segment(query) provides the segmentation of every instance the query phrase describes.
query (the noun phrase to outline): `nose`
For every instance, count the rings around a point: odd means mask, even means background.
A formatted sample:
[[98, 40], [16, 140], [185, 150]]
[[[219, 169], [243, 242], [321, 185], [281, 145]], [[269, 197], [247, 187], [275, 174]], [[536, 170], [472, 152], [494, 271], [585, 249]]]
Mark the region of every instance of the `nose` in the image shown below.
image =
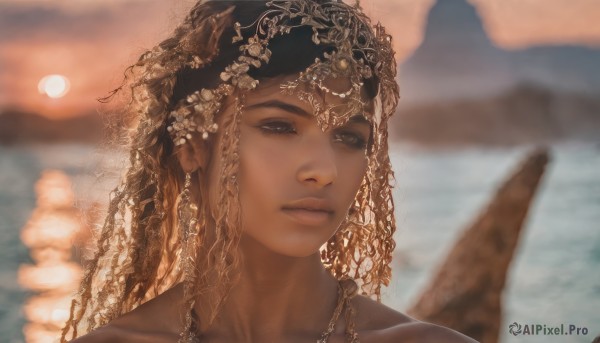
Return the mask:
[[309, 137], [305, 140], [301, 155], [301, 162], [298, 169], [297, 174], [298, 181], [305, 184], [309, 184], [320, 188], [324, 187], [334, 182], [338, 174], [338, 170], [336, 162], [336, 156], [328, 133], [318, 132], [315, 136]]

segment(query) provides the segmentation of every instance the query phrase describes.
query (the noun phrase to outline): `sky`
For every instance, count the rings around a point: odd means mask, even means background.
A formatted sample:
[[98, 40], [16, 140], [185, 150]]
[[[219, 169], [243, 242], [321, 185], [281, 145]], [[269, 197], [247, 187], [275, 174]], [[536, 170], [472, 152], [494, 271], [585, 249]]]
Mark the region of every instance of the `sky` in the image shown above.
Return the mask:
[[[0, 0], [0, 109], [12, 108], [40, 113], [52, 117], [66, 117], [94, 111], [100, 107], [95, 99], [105, 95], [120, 84], [123, 70], [135, 61], [144, 50], [150, 48], [168, 35], [191, 7], [195, 1], [183, 0]], [[477, 7], [489, 36], [496, 45], [506, 49], [518, 49], [536, 45], [559, 44], [577, 44], [600, 47], [600, 0], [467, 0]], [[361, 4], [374, 21], [380, 21], [393, 36], [398, 62], [404, 60], [421, 42], [428, 12], [436, 0], [362, 0]], [[38, 81], [48, 74], [64, 74], [71, 83], [70, 92], [60, 99], [52, 99], [38, 92]]]

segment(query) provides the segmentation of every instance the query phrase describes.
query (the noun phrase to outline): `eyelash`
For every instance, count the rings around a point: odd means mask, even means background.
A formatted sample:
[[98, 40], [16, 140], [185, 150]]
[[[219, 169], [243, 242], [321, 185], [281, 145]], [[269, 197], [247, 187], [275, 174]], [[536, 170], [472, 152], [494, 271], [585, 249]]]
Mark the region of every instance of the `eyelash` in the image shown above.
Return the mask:
[[[365, 139], [361, 135], [351, 131], [340, 131], [336, 133], [335, 141], [340, 142], [346, 145], [351, 148], [358, 150], [362, 150], [366, 149], [367, 143]], [[296, 131], [292, 124], [282, 121], [270, 121], [272, 122], [261, 123], [258, 127], [263, 133], [268, 134], [282, 135], [289, 134], [295, 134]], [[349, 137], [353, 140], [350, 142], [344, 142], [344, 137]]]

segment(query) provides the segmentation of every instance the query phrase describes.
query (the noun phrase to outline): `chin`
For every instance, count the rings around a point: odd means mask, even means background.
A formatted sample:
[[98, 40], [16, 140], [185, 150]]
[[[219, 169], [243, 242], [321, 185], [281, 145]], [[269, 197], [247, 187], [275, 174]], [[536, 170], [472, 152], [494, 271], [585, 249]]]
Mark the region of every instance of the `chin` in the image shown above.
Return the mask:
[[326, 243], [328, 237], [315, 237], [315, 235], [299, 234], [289, 234], [282, 237], [276, 237], [280, 235], [268, 235], [268, 237], [259, 237], [252, 235], [248, 235], [251, 239], [255, 243], [256, 247], [260, 247], [268, 250], [272, 252], [283, 256], [295, 258], [302, 258], [307, 257], [319, 252], [322, 245]]
[[278, 254], [290, 257], [300, 258], [307, 257], [319, 252], [322, 245], [326, 243], [327, 239], [326, 238], [304, 237], [299, 236], [293, 237], [289, 237], [279, 240], [270, 240], [264, 244], [266, 248]]
[[272, 251], [276, 253], [287, 257], [296, 258], [303, 258], [308, 257], [314, 254], [319, 252], [320, 245], [315, 247], [314, 245], [306, 246], [308, 245], [299, 245], [287, 245], [286, 246], [280, 245], [274, 247], [270, 249]]

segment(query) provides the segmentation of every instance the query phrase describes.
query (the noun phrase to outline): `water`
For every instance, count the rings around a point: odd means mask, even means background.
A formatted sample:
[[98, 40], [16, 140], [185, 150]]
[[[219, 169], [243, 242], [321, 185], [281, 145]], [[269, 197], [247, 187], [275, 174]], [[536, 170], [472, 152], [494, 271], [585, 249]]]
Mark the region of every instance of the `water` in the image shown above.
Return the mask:
[[[589, 329], [587, 336], [569, 336], [568, 342], [589, 342], [600, 333], [600, 190], [600, 146], [571, 144], [554, 147], [552, 158], [526, 222], [526, 227], [513, 262], [504, 296], [504, 321], [501, 326], [501, 342], [565, 342], [564, 337], [542, 336], [514, 336], [508, 333], [509, 323], [558, 325], [572, 324]], [[394, 193], [398, 220], [397, 245], [393, 266], [394, 274], [391, 285], [384, 293], [384, 302], [401, 311], [410, 307], [460, 233], [486, 204], [496, 187], [504, 181], [527, 152], [525, 148], [494, 150], [426, 151], [407, 146], [393, 146], [392, 161], [396, 170], [397, 187]], [[52, 145], [40, 147], [0, 147], [0, 335], [2, 342], [24, 342], [22, 328], [26, 321], [23, 312], [23, 304], [31, 295], [17, 283], [17, 271], [20, 265], [33, 263], [28, 250], [21, 242], [20, 231], [36, 207], [34, 185], [46, 169], [58, 169], [69, 175], [81, 200], [104, 200], [112, 183], [96, 183], [98, 171], [111, 172], [103, 180], [116, 180], [120, 159], [116, 156], [95, 154], [92, 148], [80, 145]]]

